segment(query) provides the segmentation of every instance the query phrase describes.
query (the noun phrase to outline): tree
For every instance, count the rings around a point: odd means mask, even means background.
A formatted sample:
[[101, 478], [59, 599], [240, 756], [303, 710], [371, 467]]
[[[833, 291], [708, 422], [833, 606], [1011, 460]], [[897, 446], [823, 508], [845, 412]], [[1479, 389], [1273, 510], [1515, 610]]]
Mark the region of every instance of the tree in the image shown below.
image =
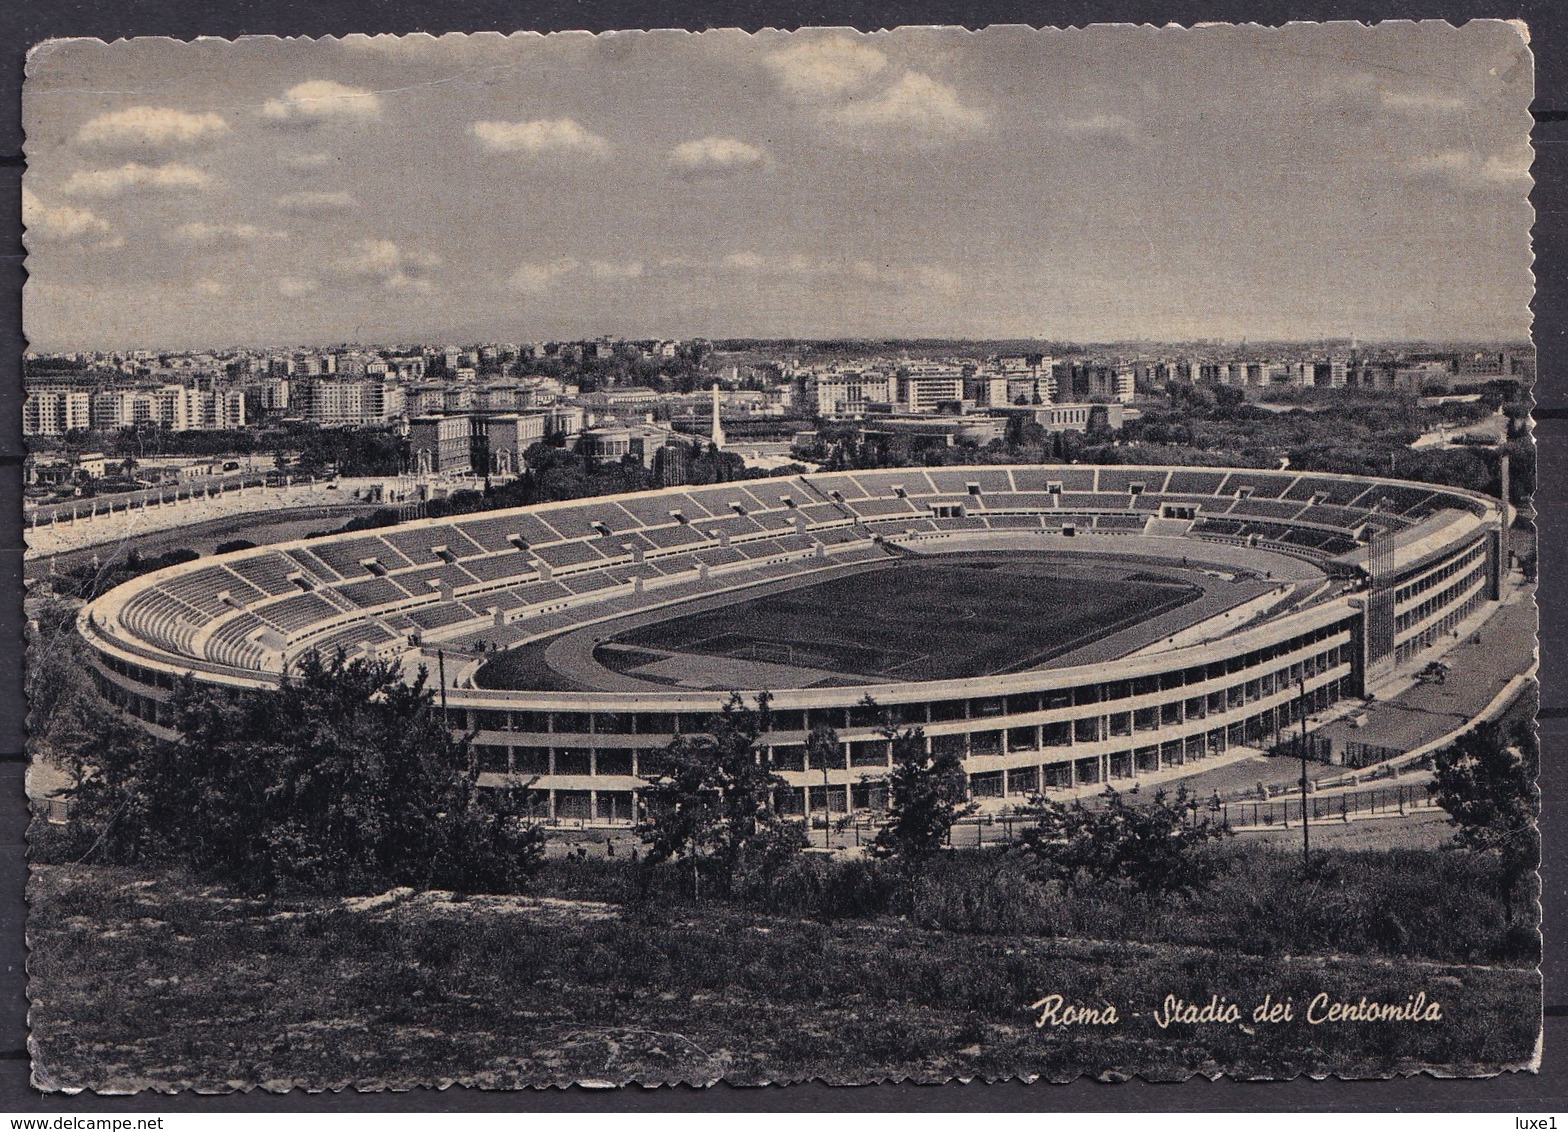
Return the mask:
[[426, 672], [406, 683], [396, 663], [344, 659], [341, 652], [327, 660], [312, 652], [297, 661], [297, 674], [278, 690], [231, 693], [186, 682], [172, 700], [174, 740], [116, 734], [83, 755], [73, 790], [72, 822], [91, 845], [86, 858], [119, 863], [173, 863], [250, 891], [363, 892], [398, 885], [480, 891], [516, 891], [543, 855], [543, 834], [524, 814], [523, 792], [479, 789], [467, 741], [453, 740], [426, 685]]
[[961, 759], [956, 754], [928, 752], [923, 729], [917, 727], [899, 731], [889, 722], [882, 731], [892, 745], [893, 768], [888, 779], [888, 820], [875, 839], [871, 850], [875, 856], [894, 859], [911, 874], [919, 869], [946, 841], [954, 823], [977, 809], [973, 804], [965, 804], [966, 786]]
[[1205, 841], [1231, 835], [1229, 827], [1209, 817], [1199, 818], [1184, 787], [1169, 802], [1164, 790], [1156, 792], [1151, 805], [1131, 806], [1120, 792], [1107, 788], [1104, 807], [1090, 808], [1079, 799], [1067, 804], [1037, 796], [1032, 802], [1036, 822], [1022, 832], [1020, 846], [1031, 857], [1037, 877], [1070, 885], [1125, 885], [1148, 895], [1192, 891], [1208, 878], [1209, 870], [1188, 851]]
[[1538, 820], [1540, 794], [1536, 779], [1539, 767], [1539, 744], [1533, 727], [1526, 721], [1507, 731], [1499, 722], [1483, 722], [1434, 755], [1434, 780], [1429, 787], [1458, 830], [1455, 839], [1458, 845], [1479, 853], [1496, 853], [1500, 861], [1505, 894], [1510, 900], [1539, 863], [1540, 843]]
[[769, 695], [759, 693], [755, 710], [734, 692], [720, 712], [708, 718], [706, 734], [678, 735], [661, 754], [659, 773], [642, 792], [646, 812], [637, 829], [653, 862], [680, 858], [691, 866], [695, 891], [700, 894], [702, 873], [711, 875], [724, 893], [733, 891], [738, 878], [753, 876], [769, 879], [783, 862], [806, 845], [799, 822], [783, 820], [774, 807], [774, 795], [788, 785], [766, 765], [758, 741], [770, 726]]

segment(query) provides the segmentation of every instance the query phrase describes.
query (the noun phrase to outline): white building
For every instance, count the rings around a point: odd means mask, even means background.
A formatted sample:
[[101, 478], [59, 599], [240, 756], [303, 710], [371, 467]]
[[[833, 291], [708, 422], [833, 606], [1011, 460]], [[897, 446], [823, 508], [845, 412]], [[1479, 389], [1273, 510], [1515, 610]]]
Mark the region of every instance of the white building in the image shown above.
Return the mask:
[[819, 416], [859, 416], [865, 413], [869, 403], [886, 403], [892, 400], [889, 377], [883, 373], [849, 370], [813, 374], [806, 380], [806, 402], [813, 407]]
[[23, 404], [23, 435], [61, 435], [74, 429], [87, 429], [91, 427], [91, 396], [85, 391], [64, 391], [41, 390], [29, 393]]

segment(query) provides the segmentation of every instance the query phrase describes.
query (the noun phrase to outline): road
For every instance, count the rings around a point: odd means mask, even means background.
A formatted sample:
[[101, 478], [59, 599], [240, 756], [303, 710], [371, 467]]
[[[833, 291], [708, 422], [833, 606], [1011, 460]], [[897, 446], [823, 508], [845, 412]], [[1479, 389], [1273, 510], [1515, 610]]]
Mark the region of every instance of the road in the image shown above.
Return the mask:
[[[1417, 684], [1385, 700], [1377, 701], [1364, 711], [1365, 723], [1357, 728], [1348, 718], [1332, 722], [1313, 733], [1330, 738], [1337, 751], [1348, 741], [1411, 750], [1442, 737], [1481, 712], [1513, 677], [1527, 670], [1534, 661], [1536, 608], [1530, 599], [1500, 606], [1481, 628], [1443, 655], [1453, 671], [1445, 685]], [[1295, 785], [1300, 779], [1300, 763], [1294, 759], [1261, 756], [1184, 778], [1180, 783], [1204, 799], [1215, 793], [1227, 798], [1264, 786]], [[1339, 778], [1347, 772], [1343, 766], [1309, 763], [1309, 780]], [[1407, 667], [1423, 668], [1427, 656]], [[1178, 783], [1172, 782], [1165, 789], [1174, 790]]]

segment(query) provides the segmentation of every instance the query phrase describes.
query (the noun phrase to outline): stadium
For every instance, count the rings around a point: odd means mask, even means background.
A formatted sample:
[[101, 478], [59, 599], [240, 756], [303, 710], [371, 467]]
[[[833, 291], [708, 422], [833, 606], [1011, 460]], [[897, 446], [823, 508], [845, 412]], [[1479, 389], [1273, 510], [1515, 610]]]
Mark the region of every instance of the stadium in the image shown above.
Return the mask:
[[[882, 720], [922, 727], [932, 748], [962, 755], [971, 795], [986, 804], [1182, 772], [1240, 749], [1264, 749], [1302, 717], [1354, 696], [1496, 608], [1507, 567], [1507, 506], [1480, 494], [1393, 479], [1227, 468], [1028, 465], [827, 472], [611, 496], [432, 520], [230, 552], [140, 576], [85, 606], [78, 619], [102, 694], [155, 732], [170, 724], [169, 700], [182, 677], [231, 688], [274, 686], [311, 649], [385, 658], [444, 673], [442, 693], [453, 729], [473, 736], [482, 785], [530, 784], [555, 820], [622, 824], [636, 813], [637, 793], [673, 736], [693, 731], [735, 691], [772, 693], [768, 755], [789, 789], [778, 803], [788, 813], [841, 812], [881, 806], [890, 755]], [[825, 765], [807, 755], [806, 735], [821, 724], [836, 728], [841, 744]]]

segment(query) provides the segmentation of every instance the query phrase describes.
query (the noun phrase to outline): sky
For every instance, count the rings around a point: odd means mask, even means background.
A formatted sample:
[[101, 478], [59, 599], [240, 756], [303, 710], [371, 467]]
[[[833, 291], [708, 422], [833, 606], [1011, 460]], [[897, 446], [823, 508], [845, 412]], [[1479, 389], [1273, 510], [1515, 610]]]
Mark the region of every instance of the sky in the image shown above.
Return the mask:
[[1227, 339], [1524, 339], [1530, 330], [1530, 54], [1522, 28], [1501, 22], [1243, 27], [844, 31], [353, 37], [340, 40], [51, 41], [31, 53], [24, 93], [25, 330], [35, 351], [353, 342], [520, 341], [595, 336], [1042, 338], [1073, 341]]

